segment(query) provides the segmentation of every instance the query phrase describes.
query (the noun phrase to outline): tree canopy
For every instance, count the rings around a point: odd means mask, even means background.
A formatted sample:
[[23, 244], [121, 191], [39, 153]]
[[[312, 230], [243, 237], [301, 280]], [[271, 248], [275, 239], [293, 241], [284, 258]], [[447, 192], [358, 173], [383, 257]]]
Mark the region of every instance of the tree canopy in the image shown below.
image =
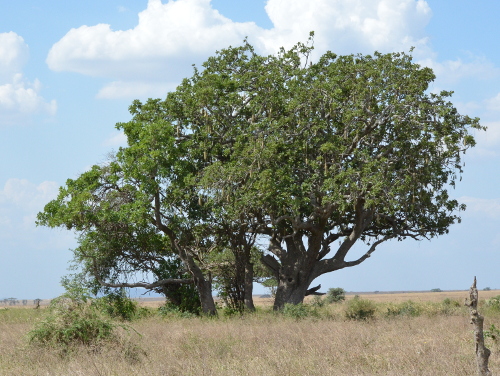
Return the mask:
[[[461, 221], [457, 213], [465, 207], [450, 197], [448, 191], [462, 175], [462, 154], [475, 144], [471, 129], [482, 129], [479, 119], [461, 115], [449, 100], [452, 92], [430, 93], [428, 87], [435, 77], [431, 69], [414, 64], [411, 55], [401, 53], [338, 56], [328, 51], [316, 62], [309, 61], [312, 47], [300, 43], [289, 50], [281, 49], [277, 55], [261, 56], [246, 41], [243, 46], [224, 49], [209, 59], [164, 100], [135, 101], [130, 108], [133, 120], [116, 125], [127, 135], [128, 146], [120, 149], [108, 164], [95, 167], [75, 180], [69, 180], [57, 199], [48, 204], [38, 218], [39, 224], [72, 228], [84, 233], [86, 242], [96, 239], [93, 258], [116, 250], [120, 257], [110, 255], [108, 272], [117, 270], [116, 261], [126, 254], [128, 265], [148, 263], [158, 255], [179, 258], [192, 278], [206, 312], [215, 310], [210, 304], [211, 278], [206, 256], [227, 249], [233, 250], [243, 288], [250, 294], [254, 263], [250, 254], [257, 238], [269, 244], [260, 259], [277, 281], [275, 308], [280, 309], [286, 303], [301, 303], [306, 295], [318, 291], [310, 284], [320, 275], [359, 264], [367, 259], [381, 243], [391, 239], [423, 239], [445, 234], [452, 224]], [[349, 259], [348, 254], [357, 241], [365, 244], [366, 252], [359, 258]]]

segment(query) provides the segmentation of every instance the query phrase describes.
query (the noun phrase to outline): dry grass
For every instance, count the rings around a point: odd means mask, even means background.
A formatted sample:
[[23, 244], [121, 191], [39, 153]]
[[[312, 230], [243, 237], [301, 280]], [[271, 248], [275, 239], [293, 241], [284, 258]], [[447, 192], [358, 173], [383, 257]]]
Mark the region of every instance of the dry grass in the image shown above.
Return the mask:
[[[395, 293], [380, 293], [360, 294], [361, 297], [372, 300], [375, 302], [389, 302], [396, 303], [411, 300], [417, 302], [440, 302], [447, 298], [456, 300], [462, 303], [467, 296], [468, 298], [468, 290], [466, 291], [454, 291], [432, 292], [409, 292], [403, 293], [399, 292]], [[489, 291], [479, 291], [480, 299], [488, 299], [492, 297], [500, 295], [500, 290], [491, 290]], [[348, 299], [353, 297], [353, 295], [347, 295]]]
[[[23, 337], [41, 311], [16, 310], [0, 311], [0, 375], [243, 375], [399, 375], [474, 375], [475, 369], [473, 334], [466, 311], [460, 308], [452, 315], [444, 315], [434, 312], [417, 317], [405, 317], [385, 318], [382, 313], [387, 304], [399, 301], [395, 299], [380, 304], [376, 320], [366, 322], [346, 321], [342, 315], [343, 304], [328, 307], [322, 317], [296, 320], [266, 312], [240, 317], [212, 319], [200, 318], [189, 319], [152, 317], [133, 322], [132, 326], [143, 336], [122, 334], [121, 346], [105, 346], [100, 349], [83, 349], [65, 356], [53, 350], [27, 346]], [[500, 370], [500, 353], [494, 346], [489, 368], [494, 372]], [[499, 327], [500, 318], [497, 314], [486, 318], [486, 326], [493, 322]]]

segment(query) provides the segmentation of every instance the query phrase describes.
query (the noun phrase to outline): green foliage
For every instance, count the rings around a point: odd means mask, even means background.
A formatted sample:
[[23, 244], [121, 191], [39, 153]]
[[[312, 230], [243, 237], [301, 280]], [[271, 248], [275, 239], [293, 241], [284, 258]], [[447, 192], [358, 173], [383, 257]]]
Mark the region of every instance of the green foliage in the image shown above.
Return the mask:
[[261, 283], [264, 287], [268, 288], [272, 297], [274, 297], [275, 296], [278, 284], [277, 280], [273, 277], [271, 277], [262, 281]]
[[324, 299], [320, 296], [314, 296], [312, 302], [311, 301], [311, 306], [315, 308], [322, 308], [328, 303], [326, 298]]
[[316, 316], [317, 314], [316, 310], [312, 307], [308, 305], [303, 303], [295, 304], [290, 304], [286, 303], [281, 311], [281, 313], [283, 316], [295, 319], [302, 319], [313, 315]]
[[485, 291], [491, 291], [491, 288], [490, 287], [486, 287], [482, 290]]
[[432, 292], [441, 292], [443, 291], [439, 288], [435, 288], [430, 290]]
[[455, 307], [455, 308], [463, 306], [458, 301], [453, 299], [447, 298], [445, 298], [442, 303], [443, 303], [444, 306], [449, 307]]
[[368, 320], [374, 318], [376, 310], [376, 306], [375, 303], [369, 300], [360, 298], [354, 298], [348, 301], [345, 310], [345, 318], [352, 320]]
[[128, 297], [127, 297], [124, 288], [119, 290], [111, 293], [99, 298], [92, 301], [91, 305], [102, 311], [109, 316], [113, 318], [118, 318], [122, 320], [130, 321], [137, 317], [140, 311], [137, 303]]
[[[163, 293], [167, 300], [166, 305], [172, 309], [197, 315], [200, 313], [201, 306], [200, 302], [199, 295], [194, 284], [175, 284], [173, 285], [166, 285], [156, 291]], [[155, 268], [154, 273], [159, 280], [171, 278], [188, 278], [189, 274], [184, 271], [185, 268], [181, 260], [175, 258], [173, 259], [166, 259], [161, 262], [157, 268]]]
[[158, 313], [160, 316], [167, 317], [178, 318], [189, 319], [200, 316], [199, 315], [199, 311], [195, 313], [193, 313], [189, 311], [184, 311], [182, 310], [177, 306], [168, 303], [158, 308]]
[[[127, 137], [128, 146], [120, 149], [108, 162], [67, 181], [56, 199], [48, 203], [38, 217], [37, 224], [74, 230], [80, 235], [75, 257], [86, 272], [101, 280], [116, 282], [133, 273], [154, 274], [168, 258], [179, 257], [199, 288], [213, 276], [229, 305], [241, 311], [242, 274], [252, 266], [247, 252], [234, 253], [237, 273], [232, 275], [223, 258], [217, 261], [217, 255], [227, 250], [243, 249], [258, 236], [272, 239], [266, 264], [281, 286], [297, 291], [306, 291], [299, 283], [308, 283], [323, 274], [357, 265], [367, 259], [382, 242], [392, 239], [424, 239], [446, 234], [451, 225], [460, 221], [459, 212], [466, 207], [448, 195], [448, 189], [461, 179], [463, 153], [475, 145], [472, 130], [482, 130], [479, 119], [461, 115], [449, 100], [452, 92], [430, 93], [428, 89], [435, 77], [431, 69], [414, 63], [411, 55], [400, 53], [338, 56], [329, 51], [308, 65], [313, 48], [304, 42], [270, 56], [260, 56], [246, 40], [243, 45], [220, 50], [163, 99], [150, 99], [144, 103], [137, 100], [130, 105], [131, 120], [116, 125]], [[356, 260], [345, 262], [347, 255], [357, 241], [366, 244], [366, 252]], [[340, 245], [336, 252], [332, 247], [338, 239]], [[212, 295], [199, 293], [202, 300]], [[326, 259], [330, 249], [334, 257]], [[276, 292], [285, 294], [284, 287]]]
[[409, 316], [413, 317], [420, 316], [423, 310], [421, 306], [410, 300], [399, 304], [391, 304], [388, 308], [387, 306], [386, 316], [390, 317], [399, 316]]
[[345, 290], [342, 288], [336, 287], [338, 288], [330, 288], [327, 292], [325, 299], [325, 301], [329, 304], [341, 302], [345, 300]]
[[42, 320], [38, 322], [28, 335], [30, 343], [53, 347], [58, 347], [66, 350], [71, 347], [80, 345], [89, 346], [98, 345], [104, 341], [112, 341], [116, 340], [115, 330], [120, 326], [112, 322], [111, 319], [86, 301], [86, 299], [76, 299], [72, 296], [65, 294], [53, 300], [50, 306], [50, 313]]
[[500, 295], [499, 295], [497, 296], [496, 296], [486, 300], [485, 302], [485, 306], [489, 309], [493, 311], [500, 312]]
[[494, 344], [497, 348], [500, 346], [500, 329], [499, 329], [493, 324], [492, 323], [488, 330], [485, 330], [483, 333], [485, 338], [488, 338], [492, 340]]
[[244, 313], [244, 309], [242, 310], [236, 309], [229, 306], [226, 306], [222, 308], [222, 312], [223, 316], [227, 317], [231, 317], [237, 315], [242, 315], [243, 311]]

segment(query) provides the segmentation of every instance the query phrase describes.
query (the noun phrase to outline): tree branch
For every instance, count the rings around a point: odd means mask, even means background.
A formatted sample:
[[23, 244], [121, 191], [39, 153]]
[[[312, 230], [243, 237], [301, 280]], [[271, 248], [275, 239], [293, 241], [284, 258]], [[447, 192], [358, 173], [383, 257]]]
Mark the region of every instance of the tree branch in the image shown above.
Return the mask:
[[311, 295], [322, 296], [320, 295], [324, 295], [327, 293], [321, 293], [316, 291], [319, 290], [321, 288], [321, 284], [318, 285], [318, 286], [311, 288], [306, 291], [305, 296]]
[[129, 288], [142, 287], [146, 289], [151, 290], [157, 287], [172, 284], [192, 284], [194, 283], [193, 279], [178, 279], [172, 278], [160, 280], [153, 283], [140, 282], [132, 283], [109, 283], [105, 282], [100, 278], [98, 270], [96, 258], [88, 255], [84, 255], [84, 257], [91, 258], [93, 263], [94, 275], [96, 279], [102, 286], [116, 288], [127, 287]]

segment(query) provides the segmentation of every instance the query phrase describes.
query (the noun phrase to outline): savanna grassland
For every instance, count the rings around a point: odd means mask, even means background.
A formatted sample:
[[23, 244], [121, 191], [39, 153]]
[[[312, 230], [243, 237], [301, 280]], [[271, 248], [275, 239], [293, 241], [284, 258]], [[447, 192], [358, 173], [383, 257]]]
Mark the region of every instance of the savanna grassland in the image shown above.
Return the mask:
[[[173, 312], [161, 314], [153, 307], [143, 308], [137, 318], [116, 328], [117, 333], [113, 340], [105, 340], [88, 346], [52, 347], [28, 342], [27, 333], [48, 314], [48, 309], [0, 308], [0, 375], [244, 375], [472, 375], [476, 373], [473, 335], [467, 310], [463, 305], [463, 299], [468, 295], [466, 291], [453, 293], [410, 294], [410, 299], [400, 294], [371, 294], [354, 299], [350, 296], [345, 302], [330, 304], [310, 300], [307, 305], [292, 308], [280, 314], [272, 313], [263, 299], [257, 300], [259, 308], [255, 314], [227, 315], [221, 310], [218, 318], [194, 317]], [[484, 304], [484, 299], [498, 295], [499, 291], [480, 292], [480, 311], [485, 315], [485, 330], [495, 325], [500, 328], [500, 308]], [[500, 368], [500, 345], [489, 336], [486, 343], [492, 351], [489, 367], [495, 375]], [[372, 312], [365, 319], [348, 315], [353, 309], [352, 301], [358, 301], [355, 310]]]

